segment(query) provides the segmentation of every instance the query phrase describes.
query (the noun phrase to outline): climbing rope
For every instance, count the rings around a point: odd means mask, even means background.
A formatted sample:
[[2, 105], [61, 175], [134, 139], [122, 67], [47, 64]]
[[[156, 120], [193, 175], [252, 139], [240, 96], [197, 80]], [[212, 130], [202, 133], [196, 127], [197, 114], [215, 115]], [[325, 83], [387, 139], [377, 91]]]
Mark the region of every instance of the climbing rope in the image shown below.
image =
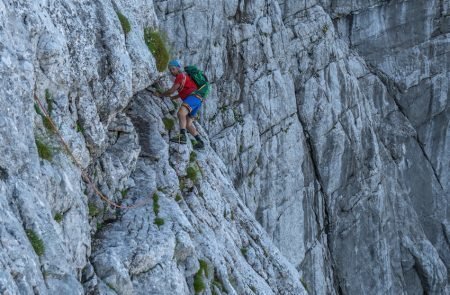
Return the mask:
[[50, 123], [53, 130], [55, 132], [67, 153], [68, 153], [74, 163], [79, 169], [81, 173], [82, 178], [86, 181], [98, 197], [99, 196], [103, 201], [107, 202], [111, 206], [118, 209], [131, 209], [140, 207], [149, 204], [153, 192], [149, 195], [149, 200], [137, 203], [133, 205], [127, 206], [121, 205], [114, 202], [104, 195], [98, 188], [89, 176], [83, 169], [79, 161], [76, 159], [71, 150], [53, 121], [47, 111], [43, 106], [41, 101], [34, 92], [34, 98], [38, 105], [42, 113]]

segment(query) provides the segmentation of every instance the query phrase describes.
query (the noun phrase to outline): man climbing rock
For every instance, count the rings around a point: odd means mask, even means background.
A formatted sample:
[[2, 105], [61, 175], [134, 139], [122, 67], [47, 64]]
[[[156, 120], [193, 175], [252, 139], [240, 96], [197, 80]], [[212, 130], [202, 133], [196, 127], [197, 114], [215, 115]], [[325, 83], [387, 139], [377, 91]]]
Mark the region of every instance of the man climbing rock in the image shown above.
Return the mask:
[[[170, 141], [182, 144], [186, 144], [187, 138], [186, 133], [186, 129], [195, 137], [196, 141], [194, 145], [194, 149], [200, 149], [204, 147], [204, 143], [202, 140], [193, 123], [195, 117], [203, 102], [196, 96], [192, 93], [197, 90], [197, 86], [187, 74], [182, 71], [182, 66], [180, 60], [173, 60], [169, 62], [169, 71], [175, 78], [173, 85], [170, 89], [160, 94], [159, 97], [163, 97], [168, 96], [172, 99], [181, 98], [183, 102], [178, 111], [177, 114], [179, 121], [180, 129], [180, 133], [176, 136], [170, 139]], [[171, 96], [176, 90], [179, 94]]]

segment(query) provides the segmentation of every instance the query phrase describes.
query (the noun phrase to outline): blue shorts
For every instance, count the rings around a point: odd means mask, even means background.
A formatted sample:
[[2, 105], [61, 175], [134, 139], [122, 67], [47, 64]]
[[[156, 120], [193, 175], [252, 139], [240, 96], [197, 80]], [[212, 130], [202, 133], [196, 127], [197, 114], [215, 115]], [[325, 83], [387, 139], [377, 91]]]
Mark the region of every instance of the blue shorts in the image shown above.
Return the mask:
[[185, 106], [189, 111], [189, 117], [195, 117], [197, 113], [201, 106], [202, 102], [200, 99], [193, 95], [190, 95], [183, 100], [182, 106]]

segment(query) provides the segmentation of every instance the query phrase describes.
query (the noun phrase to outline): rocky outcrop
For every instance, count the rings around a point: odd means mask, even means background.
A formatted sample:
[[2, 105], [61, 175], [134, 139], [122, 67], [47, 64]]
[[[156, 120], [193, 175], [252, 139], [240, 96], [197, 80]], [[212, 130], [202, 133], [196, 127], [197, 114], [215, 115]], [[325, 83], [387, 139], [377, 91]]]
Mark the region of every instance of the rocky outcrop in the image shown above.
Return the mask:
[[[190, 294], [203, 291], [207, 294], [355, 294], [449, 294], [450, 245], [449, 194], [448, 28], [449, 1], [340, 1], [336, 0], [222, 1], [117, 1], [24, 3], [0, 0], [0, 153], [1, 226], [0, 231], [0, 292], [16, 294]], [[168, 142], [177, 107], [152, 95], [146, 88], [161, 78], [143, 38], [144, 29], [157, 27], [166, 33], [173, 55], [204, 69], [213, 84], [212, 93], [203, 106], [198, 126], [208, 143], [205, 151], [193, 153], [191, 144], [182, 146]], [[59, 137], [33, 98], [39, 97], [71, 151], [67, 152], [61, 144]], [[129, 33], [122, 27], [117, 13], [123, 14], [131, 24]], [[108, 202], [119, 203], [128, 209], [113, 208]], [[110, 201], [100, 199], [96, 188]]]
[[[449, 193], [448, 169], [441, 167], [449, 167], [448, 146], [449, 114], [448, 84], [449, 70], [449, 56], [448, 23], [449, 5], [448, 1], [431, 1], [427, 2], [413, 1], [379, 1], [370, 5], [360, 2], [348, 8], [332, 0], [329, 9], [343, 39], [363, 57], [372, 73], [384, 83], [393, 103], [398, 109], [395, 116], [391, 113], [386, 120], [392, 127], [385, 128], [386, 122], [382, 126], [385, 132], [381, 132], [381, 140], [399, 167], [398, 182], [402, 184], [404, 192], [409, 197], [408, 204], [416, 214], [418, 221], [414, 227], [423, 229], [425, 236], [418, 244], [434, 244], [419, 256], [433, 256], [434, 270], [429, 269], [424, 274], [419, 262], [403, 267], [403, 272], [412, 273], [411, 267], [416, 269], [426, 292], [433, 294], [441, 294], [445, 279], [445, 265], [448, 273], [450, 248], [445, 236], [445, 225], [449, 217], [448, 197]], [[407, 122], [409, 137], [399, 133], [398, 117]], [[416, 285], [409, 274], [405, 280], [407, 285], [412, 286]], [[413, 287], [406, 289], [412, 294], [418, 290]], [[428, 283], [429, 279], [433, 280], [432, 287]], [[409, 216], [402, 218], [408, 220]]]
[[[212, 144], [228, 166], [230, 174], [243, 199], [283, 252], [300, 271], [305, 271], [306, 280], [318, 294], [341, 292], [346, 294], [419, 292], [444, 293], [447, 283], [445, 262], [449, 244], [443, 241], [442, 221], [448, 220], [448, 190], [444, 189], [421, 139], [418, 128], [400, 102], [403, 94], [416, 97], [416, 90], [399, 87], [400, 70], [407, 77], [410, 71], [420, 72], [399, 44], [422, 56], [439, 44], [443, 48], [449, 43], [442, 26], [446, 18], [446, 4], [400, 1], [347, 4], [347, 1], [255, 1], [234, 2], [237, 8], [227, 15], [227, 6], [218, 6], [202, 30], [211, 32], [210, 49], [214, 57], [204, 62], [217, 82], [218, 106], [205, 107], [204, 123], [210, 135]], [[437, 251], [426, 251], [432, 268], [422, 272], [419, 263], [403, 264], [409, 255], [401, 241], [413, 239], [417, 245], [431, 241]], [[440, 104], [438, 112], [448, 117], [448, 92], [444, 83], [437, 87], [440, 98], [436, 99], [423, 92], [426, 101]], [[173, 15], [160, 6], [158, 14], [161, 20], [198, 19], [201, 13], [194, 10]], [[441, 77], [448, 77], [448, 62], [443, 50], [431, 50], [441, 65], [434, 70]], [[406, 27], [417, 33], [403, 37], [408, 41], [398, 40], [396, 32]], [[198, 62], [203, 56], [192, 49], [187, 58], [189, 62]], [[427, 132], [445, 134], [449, 123], [444, 118], [443, 125]], [[385, 71], [376, 57], [395, 62], [385, 64], [387, 69], [396, 68], [395, 72]], [[224, 17], [233, 20], [226, 29], [215, 19]], [[444, 151], [447, 135], [442, 135], [436, 144]], [[417, 21], [418, 8], [425, 12], [422, 23]], [[172, 40], [196, 39], [182, 35]], [[174, 41], [178, 48], [190, 47], [183, 43]], [[173, 29], [172, 22], [167, 22], [166, 31]], [[387, 23], [383, 15], [392, 14]], [[447, 158], [443, 152], [437, 157]], [[374, 40], [373, 35], [384, 35]], [[431, 279], [433, 286], [427, 284]]]
[[172, 105], [162, 105], [149, 92], [141, 92], [135, 96], [128, 112], [136, 127], [144, 149], [133, 174], [134, 185], [127, 193], [130, 200], [137, 200], [137, 208], [125, 211], [117, 221], [105, 226], [96, 238], [95, 248], [91, 257], [95, 272], [109, 288], [120, 294], [192, 294], [202, 289], [199, 285], [204, 284], [207, 293], [250, 294], [305, 294], [297, 272], [279, 252], [242, 202], [229, 180], [225, 166], [219, 161], [215, 152], [209, 148], [201, 152], [195, 152], [189, 147], [167, 142], [169, 133], [160, 118], [168, 118], [175, 110]]
[[[135, 7], [103, 2], [87, 4], [54, 2], [41, 9], [39, 4], [3, 3], [2, 28], [2, 69], [3, 85], [2, 148], [7, 156], [1, 161], [3, 205], [1, 238], [2, 242], [2, 292], [13, 294], [83, 294], [187, 294], [199, 291], [235, 294], [251, 293], [278, 294], [305, 294], [298, 272], [282, 255], [239, 198], [220, 159], [211, 148], [195, 157], [190, 148], [169, 148], [167, 134], [160, 119], [167, 116], [174, 120], [174, 105], [169, 106], [142, 89], [154, 82], [157, 77], [154, 61], [143, 39], [143, 28], [155, 26], [157, 21], [151, 3], [135, 3]], [[124, 36], [116, 11], [128, 15], [133, 30]], [[126, 210], [112, 207], [96, 196], [98, 190], [114, 204], [123, 199], [122, 207], [132, 205]], [[187, 165], [194, 167], [195, 176], [186, 174]], [[59, 135], [63, 138], [68, 150], [61, 143]]]

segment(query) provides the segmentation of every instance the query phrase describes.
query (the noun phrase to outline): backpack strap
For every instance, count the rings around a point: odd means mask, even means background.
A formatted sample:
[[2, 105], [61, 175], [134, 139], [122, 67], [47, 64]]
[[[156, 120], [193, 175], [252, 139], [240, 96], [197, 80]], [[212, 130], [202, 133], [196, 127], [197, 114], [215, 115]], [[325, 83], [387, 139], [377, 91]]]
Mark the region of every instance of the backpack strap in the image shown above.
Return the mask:
[[197, 97], [203, 104], [203, 102], [204, 98], [197, 94], [193, 93], [193, 96]]

